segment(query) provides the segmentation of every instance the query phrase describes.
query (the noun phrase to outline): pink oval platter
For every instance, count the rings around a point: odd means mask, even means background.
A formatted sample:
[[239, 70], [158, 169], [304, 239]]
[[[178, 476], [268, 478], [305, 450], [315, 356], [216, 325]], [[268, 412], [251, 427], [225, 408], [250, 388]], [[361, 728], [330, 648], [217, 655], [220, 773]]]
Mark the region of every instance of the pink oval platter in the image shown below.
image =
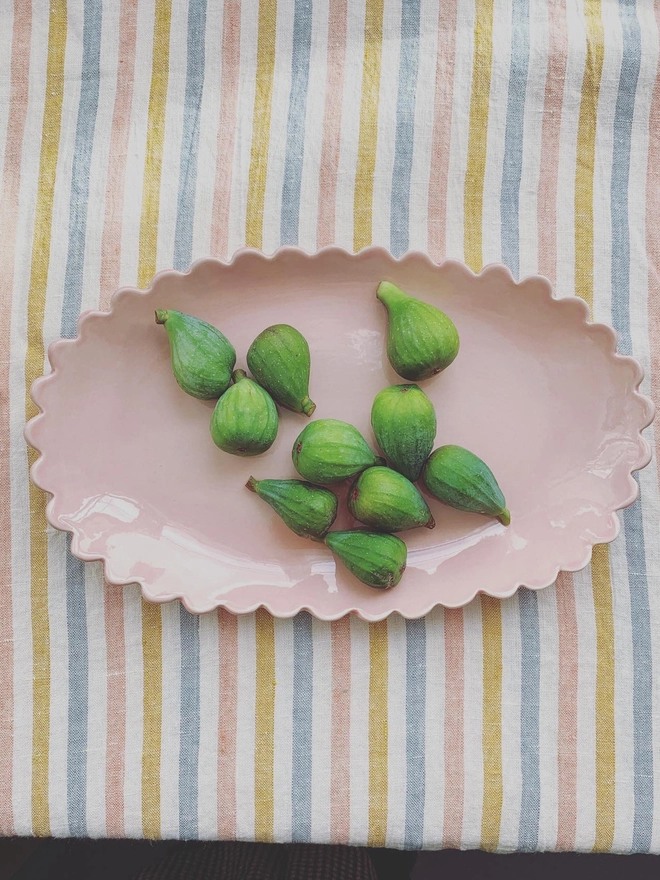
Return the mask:
[[[650, 447], [640, 432], [653, 420], [653, 403], [638, 392], [643, 370], [634, 359], [617, 355], [615, 331], [590, 321], [587, 305], [576, 297], [554, 299], [549, 282], [536, 276], [516, 284], [504, 266], [489, 266], [477, 276], [456, 261], [437, 265], [418, 252], [396, 260], [383, 249], [369, 248], [356, 255], [331, 247], [311, 256], [295, 248], [283, 248], [269, 258], [254, 250], [241, 250], [228, 265], [209, 258], [195, 263], [189, 273], [160, 272], [148, 290], [122, 289], [114, 296], [109, 313], [89, 312], [81, 317], [76, 339], [56, 341], [48, 350], [52, 372], [33, 383], [32, 396], [41, 411], [26, 427], [26, 440], [41, 453], [32, 470], [33, 481], [51, 495], [46, 512], [52, 526], [72, 533], [71, 551], [82, 560], [103, 560], [107, 581], [117, 585], [139, 582], [146, 599], [162, 603], [177, 598], [195, 613], [221, 606], [240, 614], [262, 606], [282, 618], [306, 608], [321, 619], [335, 619], [354, 611], [366, 620], [379, 620], [396, 611], [408, 618], [420, 617], [437, 605], [462, 606], [480, 592], [508, 598], [521, 584], [536, 590], [552, 583], [560, 570], [577, 571], [589, 562], [594, 543], [613, 541], [620, 529], [616, 511], [634, 502], [638, 490], [632, 473], [649, 462]], [[248, 477], [294, 478], [290, 448], [307, 419], [283, 410], [277, 443], [263, 456], [238, 459], [215, 448], [208, 431], [213, 404], [187, 397], [172, 377], [167, 336], [154, 321], [154, 308], [177, 308], [217, 325], [236, 346], [240, 368], [253, 337], [272, 323], [291, 323], [307, 337], [312, 353], [311, 395], [318, 405], [313, 418], [333, 417], [353, 423], [371, 443], [370, 408], [377, 391], [402, 381], [390, 367], [385, 354], [386, 313], [375, 297], [377, 283], [384, 278], [446, 311], [459, 329], [462, 349], [451, 368], [421, 385], [437, 407], [437, 444], [465, 445], [490, 464], [505, 494], [512, 517], [511, 526], [429, 502], [438, 527], [403, 533], [409, 548], [408, 566], [400, 585], [390, 591], [373, 591], [336, 564], [327, 548], [292, 534], [269, 507], [244, 487]], [[351, 520], [344, 512], [336, 525], [349, 528]]]

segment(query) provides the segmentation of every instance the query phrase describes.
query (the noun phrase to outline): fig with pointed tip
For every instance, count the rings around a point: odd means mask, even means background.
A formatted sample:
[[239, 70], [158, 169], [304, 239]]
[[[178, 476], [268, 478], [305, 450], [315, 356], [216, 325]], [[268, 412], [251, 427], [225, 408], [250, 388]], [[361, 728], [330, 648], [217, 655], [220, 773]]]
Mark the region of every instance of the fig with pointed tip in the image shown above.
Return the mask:
[[385, 463], [378, 458], [356, 428], [345, 422], [333, 419], [322, 419], [313, 422], [306, 426], [295, 441], [292, 452], [293, 465], [303, 478], [313, 483], [328, 484], [336, 483], [351, 477], [370, 466]]
[[316, 407], [309, 396], [310, 352], [308, 343], [299, 331], [287, 324], [278, 324], [267, 328], [258, 335], [249, 348], [247, 355], [248, 367], [255, 378], [272, 396], [281, 405], [295, 412], [311, 416]]
[[416, 487], [403, 475], [387, 467], [374, 466], [364, 471], [355, 479], [348, 493], [347, 504], [349, 511], [355, 518], [368, 527], [390, 532], [395, 532], [419, 527], [434, 528], [435, 523], [428, 505]]
[[508, 526], [511, 518], [504, 496], [490, 468], [477, 456], [465, 448], [454, 445], [448, 445], [437, 448], [428, 459], [423, 472], [423, 481], [430, 493], [440, 501], [454, 508], [498, 518], [503, 525]]
[[374, 400], [371, 413], [371, 422], [375, 437], [381, 449], [393, 468], [413, 482], [419, 479], [425, 462], [432, 450], [437, 427], [435, 410], [430, 400], [418, 386], [413, 384], [393, 385], [378, 393]]
[[443, 370], [451, 364], [459, 351], [459, 337], [456, 327], [447, 315], [433, 306], [410, 296], [391, 282], [383, 281], [378, 285], [377, 298], [386, 306], [388, 317], [387, 354], [392, 367], [403, 378], [414, 381], [426, 379]]
[[336, 495], [330, 490], [295, 479], [281, 480], [266, 479], [260, 480], [250, 477], [246, 486], [272, 507], [290, 529], [300, 536], [315, 539], [322, 539], [327, 533], [334, 522], [337, 514], [338, 501]]
[[216, 328], [204, 321], [176, 310], [165, 310], [157, 309], [155, 313], [156, 323], [164, 325], [169, 340], [173, 373], [180, 387], [187, 393], [199, 399], [213, 399], [221, 397], [230, 385], [232, 374], [236, 359], [235, 349], [226, 337]]
[[234, 385], [229, 388], [217, 403], [212, 416], [210, 428], [213, 440], [217, 446], [226, 452], [241, 456], [249, 456], [258, 455], [270, 448], [276, 438], [278, 430], [278, 416], [276, 407], [270, 395], [259, 384], [248, 378], [244, 371], [236, 370], [233, 374]]
[[397, 536], [364, 530], [331, 531], [325, 538], [326, 545], [357, 578], [369, 586], [379, 589], [389, 589], [397, 585], [400, 581], [406, 566], [407, 550], [405, 543]]

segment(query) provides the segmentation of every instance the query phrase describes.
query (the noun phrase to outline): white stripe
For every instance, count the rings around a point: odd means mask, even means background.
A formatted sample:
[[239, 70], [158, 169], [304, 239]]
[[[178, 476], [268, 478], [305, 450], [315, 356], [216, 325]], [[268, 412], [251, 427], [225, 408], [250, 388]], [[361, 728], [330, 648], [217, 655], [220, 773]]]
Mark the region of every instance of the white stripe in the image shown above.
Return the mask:
[[518, 847], [521, 812], [522, 782], [521, 753], [521, 636], [519, 600], [517, 594], [501, 603], [502, 639], [502, 700], [501, 707], [502, 725], [501, 729], [502, 741], [502, 784], [503, 804], [501, 820], [500, 837], [498, 849], [504, 851], [513, 851]]
[[596, 738], [595, 722], [596, 714], [595, 698], [597, 654], [596, 647], [596, 628], [591, 569], [590, 565], [573, 576], [575, 594], [578, 640], [577, 747], [576, 783], [577, 821], [575, 844], [576, 851], [588, 851], [593, 849], [595, 838], [595, 812], [596, 790], [595, 770]]
[[[162, 700], [160, 775], [160, 814], [161, 834], [162, 838], [176, 838], [179, 833], [179, 781], [181, 678], [180, 602], [174, 601], [161, 605], [162, 627]], [[160, 694], [146, 695], [156, 702]]]
[[293, 619], [274, 619], [275, 681], [274, 722], [273, 789], [274, 806], [273, 827], [273, 838], [275, 842], [289, 842], [292, 837], [292, 749], [293, 727]]
[[[197, 160], [197, 173], [193, 230], [193, 260], [209, 255], [223, 258], [225, 254], [211, 254], [211, 230], [214, 194], [214, 187], [217, 159], [217, 140], [220, 117], [219, 113], [222, 83], [221, 82], [222, 60], [222, 38], [224, 22], [224, 0], [207, 0], [205, 41], [204, 78], [200, 115], [200, 130]], [[231, 156], [224, 157], [224, 161], [231, 162]]]
[[603, 4], [602, 11], [605, 51], [599, 93], [596, 136], [595, 141], [594, 190], [593, 209], [594, 213], [593, 320], [611, 322], [612, 285], [611, 280], [612, 258], [611, 176], [612, 170], [613, 128], [622, 56], [622, 37], [617, 5]]
[[428, 245], [429, 209], [429, 188], [432, 159], [433, 119], [438, 33], [439, 0], [421, 0], [420, 8], [419, 57], [418, 77], [415, 98], [415, 110], [413, 154], [412, 158], [409, 218], [409, 239], [410, 249], [426, 252]]
[[462, 843], [468, 846], [475, 846], [481, 839], [481, 831], [484, 787], [483, 748], [482, 738], [483, 718], [483, 645], [481, 603], [478, 598], [464, 607], [464, 795]]
[[218, 618], [217, 613], [202, 614], [199, 619], [200, 664], [200, 732], [198, 778], [198, 831], [200, 839], [217, 839], [218, 753], [219, 706], [219, 678], [220, 672]]
[[451, 134], [447, 186], [446, 217], [446, 256], [461, 260], [464, 255], [464, 202], [466, 169], [467, 165], [472, 66], [474, 47], [474, 33], [475, 13], [474, 0], [457, 5], [457, 11], [455, 48], [454, 81]]
[[319, 198], [320, 162], [323, 141], [323, 128], [326, 93], [329, 3], [312, 4], [311, 48], [309, 76], [306, 105], [305, 137], [303, 161], [299, 223], [299, 244], [305, 251], [314, 252], [317, 248], [317, 233]]
[[68, 771], [68, 749], [69, 671], [66, 580], [66, 535], [48, 526], [48, 611], [50, 634], [50, 698], [48, 774], [48, 790], [47, 795], [50, 819], [50, 832], [53, 837], [66, 837], [69, 833], [67, 785]]
[[0, 30], [0, 58], [6, 59], [5, 75], [0, 78], [0, 180], [3, 177], [10, 103], [11, 85], [11, 72], [10, 63], [13, 39], [14, 17], [14, 9], [13, 4], [7, 4], [2, 8], [3, 26]]
[[236, 837], [240, 840], [253, 840], [255, 824], [255, 777], [255, 709], [256, 687], [256, 647], [255, 614], [244, 614], [237, 617], [237, 636], [238, 640], [237, 659], [236, 749]]
[[[47, 43], [42, 37], [48, 30], [48, 4], [34, 4], [30, 51], [30, 82], [20, 169], [19, 209], [16, 233], [11, 319], [9, 379], [10, 433], [9, 467], [12, 510], [30, 511], [27, 452], [23, 435], [25, 419], [25, 357], [27, 345], [27, 305], [29, 289], [40, 151], [33, 146], [41, 142], [46, 79]], [[32, 802], [33, 648], [31, 600], [30, 521], [28, 516], [12, 518], [12, 615], [13, 637], [13, 781], [12, 802], [16, 835], [32, 835]]]
[[278, 4], [277, 9], [275, 43], [275, 61], [269, 137], [267, 143], [268, 149], [266, 182], [264, 201], [263, 249], [267, 254], [273, 251], [281, 244], [281, 219], [284, 172], [287, 144], [287, 129], [291, 83], [294, 4]]
[[630, 605], [630, 591], [625, 538], [623, 531], [618, 539], [610, 544], [609, 550], [612, 584], [617, 587], [613, 590], [613, 614], [615, 662], [614, 666], [615, 684], [614, 702], [615, 718], [615, 827], [612, 845], [613, 851], [629, 851], [632, 840], [634, 811], [634, 746], [632, 636]]
[[350, 716], [350, 831], [348, 844], [353, 845], [366, 845], [368, 840], [369, 796], [369, 681], [370, 664], [369, 632], [367, 623], [352, 614], [350, 624], [351, 654]]
[[250, 4], [241, 4], [240, 61], [237, 126], [234, 150], [230, 203], [228, 239], [228, 255], [231, 256], [235, 250], [245, 244], [247, 199], [249, 180], [256, 77], [256, 58], [258, 38], [258, 17], [255, 13], [255, 7]]
[[360, 120], [364, 49], [365, 0], [347, 0], [347, 26], [342, 107], [340, 150], [337, 173], [336, 212], [336, 222], [335, 243], [349, 250], [353, 251], [354, 227], [354, 192], [357, 167]]
[[424, 845], [430, 848], [437, 848], [441, 846], [443, 838], [445, 787], [444, 734], [445, 700], [445, 659], [444, 614], [442, 607], [436, 607], [426, 618], [426, 662], [425, 717], [424, 721], [425, 733], [425, 798], [423, 839]]
[[142, 647], [142, 602], [140, 589], [135, 584], [124, 588], [125, 680], [126, 696], [125, 751], [124, 780], [124, 813], [125, 833], [127, 837], [143, 837], [142, 810], [142, 755], [143, 733], [143, 693], [144, 681]]
[[386, 847], [401, 848], [405, 842], [406, 774], [406, 673], [407, 669], [406, 652], [406, 621], [398, 614], [392, 614], [387, 619], [388, 665], [387, 731], [388, 735], [388, 793]]
[[512, 0], [494, 0], [493, 9], [493, 26], [492, 37], [493, 49], [488, 118], [487, 148], [484, 181], [482, 227], [483, 232], [482, 247], [484, 265], [501, 260], [501, 193], [508, 103], [508, 94], [511, 52], [512, 22]]
[[558, 164], [557, 199], [557, 252], [560, 257], [557, 261], [556, 272], [556, 294], [563, 296], [575, 294], [575, 175], [577, 148], [577, 136], [582, 84], [586, 53], [584, 17], [572, 2], [566, 5], [567, 47], [566, 69], [562, 105]]
[[[177, 213], [183, 127], [183, 113], [185, 101], [187, 50], [188, 0], [177, 0], [171, 7], [171, 16], [169, 50], [169, 71], [165, 115], [165, 128], [160, 185], [156, 266], [158, 270], [172, 267]], [[181, 266], [182, 271], [187, 270], [188, 266]]]
[[546, 0], [535, 4], [529, 15], [529, 34], [530, 52], [523, 126], [523, 144], [521, 178], [519, 196], [519, 273], [521, 278], [538, 271], [538, 195], [540, 176], [540, 163], [542, 143], [543, 113], [548, 60], [549, 38], [548, 6]]
[[311, 827], [311, 838], [315, 843], [330, 843], [331, 763], [329, 757], [331, 753], [332, 681], [332, 632], [330, 623], [313, 618], [312, 623], [313, 646], [312, 750]]
[[380, 63], [381, 67], [373, 195], [372, 228], [372, 240], [375, 245], [390, 246], [391, 197], [396, 137], [397, 113], [397, 95], [400, 60], [401, 10], [401, 0], [383, 0], [383, 33]]
[[[105, 628], [103, 572], [101, 563], [86, 563], [85, 569], [88, 653], [88, 728], [86, 781], [87, 785], [86, 806], [87, 835], [94, 838], [106, 836], [105, 786], [106, 782], [107, 715], [107, 649]], [[117, 593], [116, 601], [121, 601], [121, 594]]]
[[113, 115], [119, 64], [118, 48], [120, 4], [108, 4], [103, 9], [100, 61], [101, 75], [99, 85], [98, 107], [90, 167], [89, 192], [81, 307], [82, 311], [97, 308], [100, 294], [101, 247], [104, 229], [104, 215], [108, 173], [114, 173], [109, 167], [109, 156]]
[[556, 847], [558, 824], [558, 713], [559, 643], [556, 589], [555, 585], [537, 592], [540, 646], [539, 663], [540, 670], [539, 733], [540, 816], [539, 814], [538, 850], [548, 850]]
[[146, 152], [146, 145], [149, 99], [153, 50], [154, 22], [154, 0], [143, 0], [138, 4], [136, 31], [136, 60], [134, 72], [129, 138], [126, 163], [121, 234], [121, 246], [120, 285], [136, 285], [138, 276], [140, 223]]

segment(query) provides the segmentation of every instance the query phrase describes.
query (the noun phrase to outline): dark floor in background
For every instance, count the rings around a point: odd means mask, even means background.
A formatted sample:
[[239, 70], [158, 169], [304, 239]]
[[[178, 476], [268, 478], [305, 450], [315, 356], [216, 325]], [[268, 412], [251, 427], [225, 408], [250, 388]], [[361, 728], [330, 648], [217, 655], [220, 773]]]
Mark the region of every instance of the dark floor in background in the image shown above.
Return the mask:
[[[420, 853], [410, 880], [502, 880], [587, 880], [585, 875], [603, 880], [660, 880], [660, 856], [626, 856], [562, 854], [527, 854], [495, 855], [477, 851], [461, 852], [453, 850]], [[64, 840], [0, 839], [0, 880], [132, 880], [143, 867], [165, 857], [173, 847], [209, 845], [173, 842]], [[395, 851], [380, 851], [378, 861], [390, 866], [389, 880], [399, 880], [402, 876]]]

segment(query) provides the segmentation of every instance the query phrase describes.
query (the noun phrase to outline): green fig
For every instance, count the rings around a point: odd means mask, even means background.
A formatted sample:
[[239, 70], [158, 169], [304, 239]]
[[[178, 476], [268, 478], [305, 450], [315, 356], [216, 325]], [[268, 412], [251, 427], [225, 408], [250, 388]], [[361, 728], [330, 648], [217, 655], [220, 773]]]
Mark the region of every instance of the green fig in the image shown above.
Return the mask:
[[306, 426], [295, 441], [292, 452], [293, 463], [300, 476], [313, 483], [329, 484], [336, 483], [353, 476], [368, 467], [385, 462], [376, 456], [357, 429], [345, 422], [333, 419], [322, 419], [313, 422]]
[[308, 343], [299, 331], [287, 324], [278, 324], [267, 328], [258, 335], [248, 350], [247, 357], [248, 367], [255, 378], [272, 396], [281, 405], [295, 412], [311, 416], [316, 407], [309, 396], [310, 352]]
[[260, 480], [250, 477], [246, 486], [272, 507], [290, 529], [300, 536], [315, 539], [322, 539], [327, 533], [334, 522], [337, 514], [338, 502], [336, 495], [327, 489], [294, 479], [282, 480], [265, 479]]
[[164, 325], [169, 339], [173, 372], [177, 382], [185, 392], [199, 399], [215, 399], [221, 397], [230, 385], [232, 374], [236, 359], [235, 349], [226, 337], [213, 326], [197, 318], [175, 310], [159, 310], [155, 312], [156, 323]]
[[257, 383], [248, 377], [244, 371], [236, 370], [233, 375], [234, 383], [219, 400], [213, 412], [210, 429], [213, 440], [217, 446], [226, 452], [241, 456], [251, 456], [261, 454], [270, 448], [276, 438], [278, 430], [278, 416], [276, 406], [269, 394]]
[[390, 532], [395, 532], [423, 526], [431, 529], [436, 526], [428, 505], [416, 487], [404, 475], [385, 467], [375, 466], [367, 469], [357, 476], [348, 493], [347, 504], [350, 514], [368, 527]]
[[430, 493], [441, 502], [457, 509], [496, 517], [505, 526], [509, 525], [511, 519], [504, 496], [490, 468], [478, 457], [463, 447], [452, 445], [447, 445], [436, 449], [429, 458], [425, 466], [422, 479]]
[[437, 427], [435, 410], [432, 403], [423, 391], [415, 384], [391, 386], [381, 391], [374, 400], [371, 413], [371, 422], [375, 437], [384, 454], [394, 468], [413, 482], [419, 479], [425, 462], [432, 450]]
[[388, 589], [397, 585], [400, 581], [406, 566], [407, 550], [405, 543], [397, 536], [363, 530], [329, 532], [325, 539], [325, 543], [329, 548], [358, 579], [369, 586], [379, 589]]
[[392, 367], [403, 378], [414, 381], [426, 379], [443, 370], [453, 362], [459, 350], [459, 337], [456, 327], [448, 316], [434, 306], [410, 296], [392, 283], [384, 281], [378, 285], [377, 297], [385, 306], [388, 312], [387, 354]]

